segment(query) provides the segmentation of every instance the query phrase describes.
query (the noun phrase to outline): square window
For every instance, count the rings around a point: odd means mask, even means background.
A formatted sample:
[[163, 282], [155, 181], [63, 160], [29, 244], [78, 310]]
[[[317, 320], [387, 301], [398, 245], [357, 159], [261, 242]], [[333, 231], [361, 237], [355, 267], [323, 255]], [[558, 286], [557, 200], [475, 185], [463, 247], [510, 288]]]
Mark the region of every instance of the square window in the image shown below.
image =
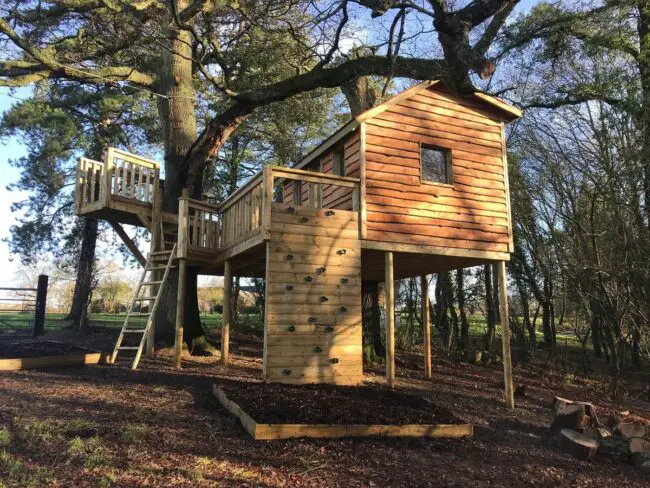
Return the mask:
[[337, 148], [333, 151], [333, 174], [339, 176], [345, 176], [345, 166], [344, 153], [344, 149], [342, 146]]
[[452, 184], [451, 167], [451, 151], [433, 147], [421, 146], [421, 180], [424, 182], [430, 182], [448, 184]]

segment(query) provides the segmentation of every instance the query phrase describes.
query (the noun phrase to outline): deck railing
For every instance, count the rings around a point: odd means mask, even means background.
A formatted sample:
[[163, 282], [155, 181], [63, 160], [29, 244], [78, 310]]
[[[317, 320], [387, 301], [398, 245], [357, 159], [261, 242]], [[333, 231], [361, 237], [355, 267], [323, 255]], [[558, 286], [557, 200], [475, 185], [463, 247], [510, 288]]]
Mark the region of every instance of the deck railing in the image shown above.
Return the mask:
[[[335, 186], [349, 188], [352, 194], [352, 210], [358, 210], [360, 182], [358, 178], [342, 177], [330, 174], [285, 168], [266, 167], [263, 171], [240, 188], [219, 205], [212, 205], [191, 198], [186, 194], [179, 198], [178, 239], [177, 253], [179, 258], [186, 258], [194, 252], [215, 253], [243, 242], [259, 234], [265, 239], [270, 238], [271, 216], [272, 202], [281, 201], [281, 192], [276, 192], [276, 184], [284, 184], [288, 179], [308, 183], [310, 195], [322, 194], [322, 186]], [[308, 205], [312, 207], [322, 206], [322, 199], [310, 198]]]
[[102, 207], [108, 207], [111, 200], [149, 205], [153, 203], [155, 193], [159, 183], [159, 165], [154, 161], [114, 148], [108, 148], [103, 163], [82, 157], [78, 161], [78, 165], [75, 200], [78, 212], [82, 214], [84, 210], [95, 210]]

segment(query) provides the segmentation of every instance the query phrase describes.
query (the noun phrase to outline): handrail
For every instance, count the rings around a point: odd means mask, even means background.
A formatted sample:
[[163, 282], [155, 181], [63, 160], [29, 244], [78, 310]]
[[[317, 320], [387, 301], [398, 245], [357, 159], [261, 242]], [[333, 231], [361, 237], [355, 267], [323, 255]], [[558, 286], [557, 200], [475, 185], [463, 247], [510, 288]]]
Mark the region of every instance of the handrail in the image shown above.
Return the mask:
[[222, 202], [218, 206], [220, 212], [225, 210], [233, 204], [239, 197], [243, 193], [247, 192], [251, 188], [255, 186], [261, 182], [263, 177], [263, 172], [259, 172], [248, 180], [247, 182], [230, 195]]
[[187, 200], [192, 208], [197, 208], [209, 212], [218, 213], [220, 207], [205, 202], [205, 201], [194, 199], [189, 197], [181, 196], [178, 200]]
[[353, 188], [360, 183], [360, 178], [341, 176], [334, 175], [330, 173], [326, 173], [290, 168], [276, 168], [272, 168], [274, 178], [276, 177], [288, 179], [298, 179], [297, 176], [301, 181], [317, 183], [331, 184], [343, 187], [349, 187]]

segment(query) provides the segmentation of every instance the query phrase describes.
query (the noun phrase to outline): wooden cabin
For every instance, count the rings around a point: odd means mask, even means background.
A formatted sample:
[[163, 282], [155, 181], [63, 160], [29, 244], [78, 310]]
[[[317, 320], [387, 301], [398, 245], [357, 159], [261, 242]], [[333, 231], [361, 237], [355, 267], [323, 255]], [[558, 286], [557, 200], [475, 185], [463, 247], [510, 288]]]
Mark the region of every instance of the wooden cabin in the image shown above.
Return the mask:
[[[468, 97], [453, 96], [440, 83], [428, 82], [417, 85], [351, 120], [292, 168], [267, 167], [217, 207], [182, 196], [178, 215], [164, 214], [156, 203], [165, 185], [158, 185], [158, 172], [121, 152], [112, 151], [103, 163], [81, 160], [77, 204], [77, 212], [109, 218], [117, 229], [120, 221], [148, 227], [154, 237], [150, 255], [165, 255], [175, 243], [171, 267], [199, 266], [201, 273], [244, 277], [265, 277], [267, 286], [264, 339], [264, 380], [277, 382], [357, 384], [362, 378], [361, 280], [386, 281], [388, 329], [387, 373], [389, 382], [394, 380], [392, 280], [482, 264], [508, 261], [512, 246], [512, 236], [504, 125], [522, 115], [519, 110], [481, 92]], [[227, 358], [229, 316], [224, 318], [224, 362]]]

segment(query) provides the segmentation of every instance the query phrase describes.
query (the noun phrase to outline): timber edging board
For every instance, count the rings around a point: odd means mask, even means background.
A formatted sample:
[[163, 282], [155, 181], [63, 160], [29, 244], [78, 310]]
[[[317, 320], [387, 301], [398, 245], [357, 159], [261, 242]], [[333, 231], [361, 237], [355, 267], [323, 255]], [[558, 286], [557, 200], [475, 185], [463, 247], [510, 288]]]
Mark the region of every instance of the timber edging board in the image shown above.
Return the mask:
[[369, 437], [375, 436], [386, 437], [411, 437], [452, 438], [471, 437], [473, 433], [473, 424], [437, 424], [371, 425], [347, 424], [259, 424], [238, 405], [227, 397], [223, 391], [214, 384], [212, 393], [226, 410], [239, 419], [243, 427], [254, 440], [274, 440], [303, 437], [314, 438]]
[[47, 356], [20, 358], [10, 358], [0, 359], [0, 371], [8, 371], [62, 366], [95, 365], [106, 360], [107, 353], [97, 352], [92, 352], [88, 353], [83, 353], [53, 356]]

